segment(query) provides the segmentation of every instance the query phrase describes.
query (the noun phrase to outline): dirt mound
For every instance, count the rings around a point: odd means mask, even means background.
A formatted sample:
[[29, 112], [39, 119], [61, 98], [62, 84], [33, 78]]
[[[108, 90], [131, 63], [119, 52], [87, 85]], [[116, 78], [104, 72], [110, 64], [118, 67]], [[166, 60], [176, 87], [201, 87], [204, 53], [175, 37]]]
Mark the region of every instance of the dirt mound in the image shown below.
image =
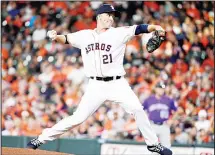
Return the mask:
[[72, 154], [68, 154], [59, 152], [54, 152], [42, 150], [36, 149], [38, 150], [34, 150], [25, 148], [14, 148], [6, 147], [2, 147], [2, 155], [70, 155]]

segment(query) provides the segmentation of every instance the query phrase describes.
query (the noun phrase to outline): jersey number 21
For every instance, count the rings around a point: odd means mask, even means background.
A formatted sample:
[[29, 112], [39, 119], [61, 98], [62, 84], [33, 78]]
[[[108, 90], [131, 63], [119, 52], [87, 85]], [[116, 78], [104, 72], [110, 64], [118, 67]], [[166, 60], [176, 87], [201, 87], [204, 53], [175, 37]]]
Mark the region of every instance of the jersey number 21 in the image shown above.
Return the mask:
[[103, 64], [113, 63], [112, 62], [112, 55], [110, 54], [108, 55], [103, 55]]

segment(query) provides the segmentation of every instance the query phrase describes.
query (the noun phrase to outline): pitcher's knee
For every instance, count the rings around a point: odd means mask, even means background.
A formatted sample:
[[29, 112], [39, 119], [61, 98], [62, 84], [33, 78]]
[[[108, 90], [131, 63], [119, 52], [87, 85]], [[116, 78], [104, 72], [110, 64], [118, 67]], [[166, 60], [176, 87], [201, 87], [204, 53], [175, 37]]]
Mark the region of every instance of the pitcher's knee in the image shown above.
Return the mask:
[[144, 114], [145, 115], [146, 114], [143, 108], [141, 107], [142, 108], [137, 108], [133, 110], [133, 113], [134, 115], [139, 114]]
[[143, 111], [143, 106], [141, 104], [137, 104], [133, 109], [133, 111]]
[[75, 115], [70, 116], [70, 120], [73, 125], [78, 125], [84, 122], [87, 118], [87, 116], [82, 115], [84, 116], [80, 116], [73, 114]]
[[133, 109], [128, 110], [129, 112], [127, 113], [130, 113], [134, 115], [139, 112], [144, 112], [144, 111], [142, 106], [139, 106], [135, 107], [131, 108]]
[[71, 128], [72, 127], [80, 124], [86, 120], [86, 117], [80, 117], [77, 115], [73, 115], [69, 116], [60, 121], [52, 127], [57, 128], [63, 129], [62, 130]]

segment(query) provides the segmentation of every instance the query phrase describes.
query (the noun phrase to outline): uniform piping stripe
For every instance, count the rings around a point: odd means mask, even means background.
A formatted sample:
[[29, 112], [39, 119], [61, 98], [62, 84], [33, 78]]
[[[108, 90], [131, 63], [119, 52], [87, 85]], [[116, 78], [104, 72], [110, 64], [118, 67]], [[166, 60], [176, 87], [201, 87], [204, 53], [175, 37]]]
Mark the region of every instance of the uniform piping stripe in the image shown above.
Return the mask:
[[[96, 71], [97, 76], [99, 76], [97, 69], [96, 65], [97, 67], [96, 62], [96, 53], [94, 49], [94, 60], [95, 64], [94, 62]], [[94, 44], [96, 41], [94, 34], [92, 33], [94, 40]]]

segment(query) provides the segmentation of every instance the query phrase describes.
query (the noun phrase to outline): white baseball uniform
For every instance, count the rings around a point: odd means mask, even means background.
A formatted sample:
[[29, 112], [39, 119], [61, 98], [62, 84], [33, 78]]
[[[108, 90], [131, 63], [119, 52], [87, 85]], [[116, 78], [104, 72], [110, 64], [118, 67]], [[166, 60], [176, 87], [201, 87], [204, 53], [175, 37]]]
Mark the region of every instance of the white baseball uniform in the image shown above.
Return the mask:
[[[126, 111], [134, 116], [138, 127], [142, 133], [145, 139], [145, 142], [149, 145], [158, 144], [158, 139], [151, 126], [147, 116], [144, 111], [142, 106], [139, 101], [139, 100], [132, 90], [128, 83], [123, 76], [126, 74], [123, 67], [123, 61], [126, 45], [126, 44], [135, 34], [136, 25], [124, 27], [111, 28], [99, 34], [94, 30], [83, 30], [73, 33], [67, 34], [68, 42], [73, 46], [81, 49], [81, 52], [83, 61], [84, 69], [86, 76], [90, 78], [86, 91], [80, 102], [78, 107], [74, 114], [60, 121], [55, 125], [51, 128], [44, 129], [42, 133], [38, 138], [42, 143], [53, 140], [67, 131], [80, 124], [84, 121], [91, 115], [95, 112], [102, 103], [107, 100], [120, 104]], [[113, 80], [108, 81], [104, 81], [96, 79], [96, 77], [113, 77]]]

